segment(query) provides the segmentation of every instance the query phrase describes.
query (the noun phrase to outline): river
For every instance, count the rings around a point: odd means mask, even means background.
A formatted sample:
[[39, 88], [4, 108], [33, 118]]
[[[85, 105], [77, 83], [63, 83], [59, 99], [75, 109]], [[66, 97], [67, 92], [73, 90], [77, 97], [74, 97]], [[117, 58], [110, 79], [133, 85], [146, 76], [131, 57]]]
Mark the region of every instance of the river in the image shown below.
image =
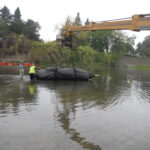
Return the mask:
[[125, 69], [116, 69], [112, 71], [111, 70], [90, 81], [38, 81], [30, 82], [28, 75], [22, 78], [18, 75], [0, 75], [0, 150], [87, 150], [150, 150], [150, 75], [150, 71], [141, 71]]

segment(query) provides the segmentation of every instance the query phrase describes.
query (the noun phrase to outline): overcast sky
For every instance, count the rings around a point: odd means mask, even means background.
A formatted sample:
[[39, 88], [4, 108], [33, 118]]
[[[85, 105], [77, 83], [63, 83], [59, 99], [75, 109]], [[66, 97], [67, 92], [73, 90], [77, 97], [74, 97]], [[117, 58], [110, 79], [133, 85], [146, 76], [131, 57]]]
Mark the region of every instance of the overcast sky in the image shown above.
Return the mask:
[[[46, 41], [55, 40], [57, 32], [55, 29], [57, 25], [59, 25], [63, 23], [67, 17], [67, 16], [76, 17], [77, 12], [81, 13], [80, 14], [81, 19], [84, 23], [87, 18], [88, 18], [93, 21], [99, 21], [116, 19], [130, 17], [135, 14], [145, 14], [150, 13], [150, 1], [148, 0], [94, 0], [62, 0], [0, 0], [0, 8], [4, 7], [2, 6], [7, 6], [13, 14], [15, 10], [18, 6], [20, 8], [22, 17], [23, 20], [32, 19], [35, 21], [39, 22], [41, 28], [40, 32], [41, 38], [45, 40]], [[145, 36], [150, 35], [150, 31], [142, 31], [137, 33], [132, 31], [128, 32], [126, 32], [130, 35], [136, 35], [137, 38], [136, 43], [143, 40]]]

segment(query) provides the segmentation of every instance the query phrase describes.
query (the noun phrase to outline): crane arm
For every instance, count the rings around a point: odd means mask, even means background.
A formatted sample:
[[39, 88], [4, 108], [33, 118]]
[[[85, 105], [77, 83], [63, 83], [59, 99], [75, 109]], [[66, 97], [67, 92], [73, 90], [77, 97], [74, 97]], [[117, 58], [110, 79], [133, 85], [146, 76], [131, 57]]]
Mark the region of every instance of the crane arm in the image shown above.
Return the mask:
[[150, 30], [150, 14], [143, 14], [139, 15], [133, 15], [132, 18], [117, 19], [115, 20], [104, 21], [97, 23], [93, 23], [89, 25], [79, 26], [71, 26], [68, 30], [68, 32], [72, 32], [85, 31], [89, 31], [106, 30], [130, 30], [135, 31], [146, 30]]
[[88, 25], [80, 26], [70, 26], [67, 30], [66, 36], [65, 34], [64, 37], [61, 41], [62, 41], [62, 46], [68, 46], [72, 48], [72, 40], [73, 32], [85, 31], [89, 31], [108, 30], [128, 30], [137, 31], [146, 30], [150, 30], [150, 14], [142, 14], [138, 15], [134, 15], [130, 18], [126, 18], [113, 20], [104, 21], [92, 23]]

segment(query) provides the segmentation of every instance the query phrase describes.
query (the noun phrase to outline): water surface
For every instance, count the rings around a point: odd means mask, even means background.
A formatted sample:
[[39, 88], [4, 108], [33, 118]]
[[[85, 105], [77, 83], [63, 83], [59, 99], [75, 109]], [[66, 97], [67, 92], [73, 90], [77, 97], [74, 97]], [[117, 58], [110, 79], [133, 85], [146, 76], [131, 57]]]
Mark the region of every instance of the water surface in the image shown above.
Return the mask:
[[0, 75], [0, 150], [81, 150], [149, 150], [150, 144], [150, 77], [150, 71], [138, 71], [121, 69], [123, 70], [117, 70], [109, 71], [99, 77], [88, 82], [76, 81], [39, 81], [31, 82], [28, 76], [24, 76], [23, 79], [16, 75]]

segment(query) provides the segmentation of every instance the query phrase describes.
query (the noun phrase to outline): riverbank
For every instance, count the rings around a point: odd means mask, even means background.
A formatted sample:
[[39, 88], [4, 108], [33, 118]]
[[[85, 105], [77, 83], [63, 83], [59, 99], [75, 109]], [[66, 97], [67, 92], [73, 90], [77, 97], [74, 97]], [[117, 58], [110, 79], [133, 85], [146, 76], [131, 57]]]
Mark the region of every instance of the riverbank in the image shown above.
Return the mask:
[[123, 57], [118, 61], [117, 65], [120, 66], [150, 66], [150, 58], [148, 57], [139, 57], [129, 56], [125, 56]]
[[[140, 70], [142, 69], [146, 70], [150, 70], [150, 58], [146, 57], [138, 57], [124, 56], [118, 61], [117, 66], [117, 67], [122, 68], [128, 68]], [[91, 72], [98, 73], [99, 73], [99, 68], [101, 68], [101, 73], [104, 72], [104, 73], [108, 71], [107, 67], [100, 63], [93, 63], [91, 66], [90, 64], [84, 65], [76, 65], [77, 68], [79, 68], [87, 70]], [[0, 74], [19, 74], [19, 67], [17, 66], [0, 66]], [[42, 68], [49, 67], [49, 66], [53, 66], [55, 65], [50, 62], [44, 62], [37, 65], [42, 66]], [[5, 60], [24, 60], [23, 57], [13, 57], [11, 58], [5, 58]], [[25, 74], [28, 74], [29, 67], [25, 67]], [[64, 67], [72, 67], [71, 63], [70, 65], [68, 65], [66, 64]], [[63, 68], [63, 65], [62, 66]]]

